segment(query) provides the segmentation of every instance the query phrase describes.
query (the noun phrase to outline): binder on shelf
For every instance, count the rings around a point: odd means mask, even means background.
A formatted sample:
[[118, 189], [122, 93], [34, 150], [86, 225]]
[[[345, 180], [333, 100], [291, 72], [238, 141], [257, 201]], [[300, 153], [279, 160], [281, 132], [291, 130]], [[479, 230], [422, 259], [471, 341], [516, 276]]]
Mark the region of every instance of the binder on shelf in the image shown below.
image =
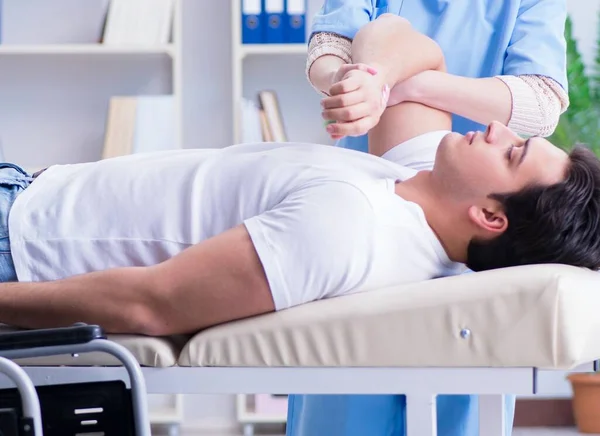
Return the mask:
[[306, 13], [307, 7], [306, 0], [286, 0], [286, 5], [285, 18], [286, 22], [284, 27], [285, 31], [285, 43], [306, 43]]
[[263, 25], [262, 20], [263, 16], [262, 9], [262, 0], [241, 0], [242, 16], [242, 44], [259, 44], [264, 42], [263, 33]]
[[265, 42], [270, 44], [275, 43], [284, 43], [284, 15], [285, 9], [284, 4], [284, 0], [264, 0], [265, 4], [264, 3], [265, 31]]

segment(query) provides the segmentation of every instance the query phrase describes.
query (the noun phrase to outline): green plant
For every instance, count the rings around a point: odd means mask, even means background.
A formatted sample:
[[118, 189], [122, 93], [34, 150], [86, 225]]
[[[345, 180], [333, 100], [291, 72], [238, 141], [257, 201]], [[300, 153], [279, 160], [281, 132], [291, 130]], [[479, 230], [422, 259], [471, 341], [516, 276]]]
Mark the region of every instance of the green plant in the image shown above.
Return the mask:
[[562, 114], [555, 132], [548, 139], [562, 149], [569, 150], [577, 143], [582, 143], [592, 149], [596, 155], [600, 157], [600, 21], [599, 24], [594, 63], [587, 73], [581, 54], [578, 49], [577, 42], [573, 36], [573, 28], [572, 19], [568, 17], [565, 24], [565, 35], [567, 46], [567, 78], [569, 85], [569, 91], [570, 107]]

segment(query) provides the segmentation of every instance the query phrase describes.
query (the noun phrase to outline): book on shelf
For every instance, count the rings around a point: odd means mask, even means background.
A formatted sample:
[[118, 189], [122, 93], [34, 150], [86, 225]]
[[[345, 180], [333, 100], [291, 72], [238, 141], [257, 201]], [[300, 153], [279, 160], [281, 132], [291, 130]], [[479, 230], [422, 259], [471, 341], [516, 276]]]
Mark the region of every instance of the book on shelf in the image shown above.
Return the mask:
[[170, 95], [162, 95], [158, 96], [115, 96], [110, 99], [106, 125], [104, 144], [102, 152], [102, 159], [106, 159], [136, 153], [149, 152], [173, 149], [177, 148], [176, 139], [176, 124], [174, 98]]
[[141, 45], [146, 46], [167, 44], [171, 39], [174, 5], [174, 0], [111, 0], [108, 12], [103, 38], [103, 43], [107, 45]]
[[242, 142], [258, 142], [262, 141], [269, 142], [273, 141], [280, 142], [287, 142], [288, 138], [284, 124], [279, 102], [276, 92], [271, 90], [263, 90], [258, 93], [257, 103], [246, 99], [242, 99], [241, 106], [241, 138]]
[[280, 142], [287, 142], [288, 140], [283, 121], [283, 119], [278, 97], [275, 91], [269, 90], [263, 90], [258, 93], [258, 97], [261, 109], [263, 110], [270, 133], [273, 141]]

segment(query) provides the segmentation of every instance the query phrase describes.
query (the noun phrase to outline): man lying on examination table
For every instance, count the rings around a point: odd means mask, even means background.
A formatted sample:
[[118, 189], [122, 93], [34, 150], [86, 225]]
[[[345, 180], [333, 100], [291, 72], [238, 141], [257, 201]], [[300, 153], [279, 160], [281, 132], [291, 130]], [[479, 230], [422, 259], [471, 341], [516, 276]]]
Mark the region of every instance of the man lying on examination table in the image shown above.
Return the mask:
[[[283, 143], [242, 144], [220, 149], [184, 150], [132, 155], [90, 163], [52, 166], [35, 178], [7, 163], [0, 170], [0, 255], [0, 278], [6, 283], [0, 284], [0, 323], [29, 328], [56, 327], [81, 322], [102, 325], [108, 332], [165, 335], [196, 331], [215, 324], [287, 308], [311, 301], [454, 274], [467, 266], [476, 271], [516, 265], [555, 262], [597, 269], [600, 265], [600, 162], [588, 149], [577, 147], [569, 155], [539, 136], [524, 140], [499, 123], [491, 123], [486, 131], [464, 135], [451, 132], [451, 114], [418, 104], [402, 103], [388, 108], [370, 134], [371, 145], [379, 154], [402, 153], [418, 162], [434, 158], [433, 170], [420, 170], [361, 152], [323, 145]], [[382, 84], [390, 86], [427, 69], [444, 69], [444, 60], [437, 44], [400, 19], [383, 17], [362, 28], [353, 42], [353, 57], [363, 64], [378, 65], [379, 51], [369, 49], [369, 42], [395, 41], [398, 68], [377, 72]], [[341, 95], [370, 73], [354, 69], [331, 92]]]

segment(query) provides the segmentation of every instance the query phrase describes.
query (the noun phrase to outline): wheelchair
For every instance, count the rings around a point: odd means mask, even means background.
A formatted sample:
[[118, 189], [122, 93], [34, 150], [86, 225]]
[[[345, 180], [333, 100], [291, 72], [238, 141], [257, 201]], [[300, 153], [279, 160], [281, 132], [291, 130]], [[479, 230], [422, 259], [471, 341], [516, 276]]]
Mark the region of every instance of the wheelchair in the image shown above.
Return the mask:
[[[17, 387], [0, 389], [0, 436], [73, 436], [87, 434], [110, 436], [151, 436], [145, 382], [138, 362], [124, 347], [108, 340], [100, 326], [77, 324], [69, 327], [52, 329], [24, 330], [0, 334], [0, 372]], [[16, 363], [15, 359], [71, 354], [75, 355], [90, 352], [101, 352], [110, 354], [118, 359], [128, 372], [129, 388], [122, 380], [35, 386], [25, 370]]]

